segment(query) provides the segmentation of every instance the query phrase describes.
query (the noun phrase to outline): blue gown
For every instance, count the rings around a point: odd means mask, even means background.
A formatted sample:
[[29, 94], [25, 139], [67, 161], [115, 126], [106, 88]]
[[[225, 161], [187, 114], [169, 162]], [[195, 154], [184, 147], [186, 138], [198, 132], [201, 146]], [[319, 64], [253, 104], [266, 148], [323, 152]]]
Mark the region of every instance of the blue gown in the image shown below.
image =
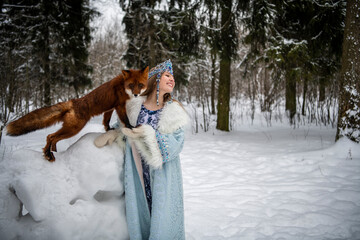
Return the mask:
[[[130, 240], [136, 240], [147, 239], [166, 240], [185, 239], [184, 218], [183, 193], [181, 167], [179, 155], [183, 147], [184, 139], [184, 131], [182, 126], [171, 133], [164, 134], [157, 130], [157, 122], [163, 117], [170, 117], [168, 116], [162, 116], [161, 111], [149, 111], [142, 106], [138, 118], [137, 124], [150, 124], [154, 129], [154, 138], [156, 138], [158, 147], [161, 153], [163, 163], [161, 169], [148, 168], [144, 167], [144, 173], [145, 194], [135, 164], [130, 142], [126, 140], [124, 177], [126, 209], [126, 215]], [[172, 105], [176, 103], [168, 103]]]
[[[141, 105], [141, 109], [138, 118], [137, 122], [137, 126], [144, 124], [147, 124], [153, 127], [153, 129], [157, 129], [158, 122], [159, 118], [159, 113], [160, 113], [162, 109], [157, 110], [153, 111], [146, 109], [144, 105]], [[145, 193], [150, 213], [151, 215], [152, 198], [151, 191], [150, 168], [148, 164], [145, 161], [143, 157], [141, 157], [141, 161], [143, 172], [143, 176], [145, 188]]]

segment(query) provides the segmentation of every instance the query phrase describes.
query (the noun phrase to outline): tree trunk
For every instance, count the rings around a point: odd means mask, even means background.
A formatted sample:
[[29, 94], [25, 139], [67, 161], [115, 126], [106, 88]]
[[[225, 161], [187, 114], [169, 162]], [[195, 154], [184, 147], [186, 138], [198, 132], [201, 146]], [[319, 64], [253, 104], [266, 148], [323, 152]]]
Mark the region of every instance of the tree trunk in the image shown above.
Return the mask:
[[31, 93], [30, 91], [31, 87], [29, 75], [29, 67], [27, 63], [26, 70], [26, 88], [28, 89], [25, 93], [25, 112], [26, 114], [29, 113], [30, 109], [30, 98]]
[[225, 131], [229, 131], [230, 94], [230, 87], [231, 81], [230, 77], [231, 65], [231, 44], [232, 39], [229, 35], [229, 27], [231, 19], [231, 13], [232, 1], [230, 0], [223, 3], [221, 9], [221, 28], [222, 50], [220, 54], [220, 71], [218, 91], [218, 99], [217, 110], [218, 108], [217, 117], [217, 124], [216, 128]]
[[319, 82], [319, 101], [322, 102], [325, 100], [325, 92], [326, 82], [325, 77], [320, 77]]
[[308, 85], [308, 75], [307, 73], [304, 77], [303, 90], [303, 95], [302, 110], [302, 115], [304, 116], [306, 115], [305, 110], [306, 101], [306, 97]]
[[211, 54], [212, 63], [211, 78], [211, 114], [215, 114], [215, 79], [215, 72], [216, 54]]
[[285, 85], [286, 83], [285, 89], [286, 93], [285, 94], [286, 99], [284, 100], [286, 101], [285, 106], [287, 111], [289, 111], [290, 121], [290, 125], [294, 124], [294, 117], [296, 113], [296, 74], [294, 70], [290, 69], [286, 74], [285, 79]]
[[[43, 53], [42, 51], [41, 56], [43, 71], [42, 77], [43, 83], [43, 102], [45, 106], [50, 106], [51, 104], [51, 92], [50, 75], [51, 77], [50, 70], [50, 57], [49, 59], [50, 53], [50, 35], [49, 31], [50, 31], [48, 24], [45, 24], [45, 26], [43, 30], [43, 45], [44, 43], [43, 49]], [[44, 13], [43, 13], [48, 19], [50, 15], [50, 8], [49, 4], [45, 0], [43, 3]]]
[[[150, 69], [153, 67], [155, 67], [157, 63], [156, 62], [156, 48], [155, 44], [156, 40], [155, 37], [155, 33], [154, 28], [155, 30], [154, 21], [154, 16], [155, 15], [151, 14], [149, 16], [150, 21], [149, 32], [149, 61]], [[150, 7], [153, 8], [154, 2], [155, 1], [150, 1]], [[140, 66], [138, 67], [142, 67], [144, 66]]]
[[[8, 84], [6, 84], [7, 86], [7, 94], [5, 98], [5, 105], [9, 110], [9, 112], [14, 112], [14, 99], [16, 96], [15, 90], [16, 88], [15, 84], [16, 84], [14, 71], [8, 71], [8, 72], [6, 75], [6, 80]], [[11, 63], [13, 63], [13, 60], [10, 54], [9, 53], [7, 57], [10, 68], [11, 67], [15, 66]]]
[[44, 70], [43, 77], [43, 87], [44, 91], [43, 93], [44, 105], [46, 106], [50, 106], [51, 104], [51, 92], [50, 75], [49, 56], [47, 52], [45, 52], [43, 58], [43, 66]]
[[263, 67], [263, 71], [264, 73], [262, 76], [263, 90], [263, 94], [264, 98], [263, 105], [260, 109], [264, 112], [270, 112], [271, 110], [272, 101], [273, 97], [271, 92], [270, 91], [270, 84], [268, 70], [265, 63], [264, 63]]
[[2, 125], [0, 125], [0, 143], [1, 145], [2, 133], [4, 126]]
[[360, 0], [349, 0], [347, 3], [345, 28], [342, 52], [342, 61], [340, 81], [340, 95], [339, 100], [338, 121], [336, 139], [337, 140], [342, 137], [345, 136], [355, 142], [360, 142], [360, 63], [360, 53], [359, 49], [360, 43], [360, 21], [359, 14]]
[[218, 102], [217, 107], [218, 111], [217, 116], [217, 129], [225, 131], [229, 131], [229, 120], [230, 104], [229, 106], [230, 98], [230, 69], [231, 61], [228, 59], [221, 59], [220, 64], [220, 75], [218, 91]]

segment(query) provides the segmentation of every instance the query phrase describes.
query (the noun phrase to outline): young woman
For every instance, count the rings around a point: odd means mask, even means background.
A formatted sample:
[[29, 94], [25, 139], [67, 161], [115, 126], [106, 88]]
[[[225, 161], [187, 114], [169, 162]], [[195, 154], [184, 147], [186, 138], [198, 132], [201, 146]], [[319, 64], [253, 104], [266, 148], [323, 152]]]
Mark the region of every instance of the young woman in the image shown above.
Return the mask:
[[[153, 68], [149, 74], [148, 87], [141, 97], [130, 100], [127, 105], [127, 114], [131, 125], [136, 127], [132, 129], [122, 127], [121, 131], [126, 137], [124, 181], [125, 187], [126, 215], [130, 239], [159, 239], [169, 240], [185, 238], [184, 223], [183, 195], [182, 178], [179, 154], [182, 149], [184, 141], [184, 128], [188, 121], [188, 115], [179, 102], [171, 99], [171, 93], [175, 85], [171, 61], [167, 60]], [[115, 138], [119, 139], [119, 131], [114, 130], [106, 133], [100, 137], [102, 143], [112, 142]]]

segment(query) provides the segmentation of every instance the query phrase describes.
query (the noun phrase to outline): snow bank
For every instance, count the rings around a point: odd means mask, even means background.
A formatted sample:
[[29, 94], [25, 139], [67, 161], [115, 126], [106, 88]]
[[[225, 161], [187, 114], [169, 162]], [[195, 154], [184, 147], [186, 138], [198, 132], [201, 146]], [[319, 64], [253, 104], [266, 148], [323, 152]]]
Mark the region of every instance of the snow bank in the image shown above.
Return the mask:
[[56, 153], [56, 161], [52, 163], [44, 160], [42, 152], [24, 148], [14, 151], [6, 151], [0, 166], [0, 210], [1, 214], [0, 221], [0, 239], [120, 239], [129, 239], [128, 235], [125, 214], [124, 188], [122, 183], [123, 173], [123, 151], [115, 144], [100, 149], [94, 146], [93, 141], [101, 133], [87, 133], [65, 151]]

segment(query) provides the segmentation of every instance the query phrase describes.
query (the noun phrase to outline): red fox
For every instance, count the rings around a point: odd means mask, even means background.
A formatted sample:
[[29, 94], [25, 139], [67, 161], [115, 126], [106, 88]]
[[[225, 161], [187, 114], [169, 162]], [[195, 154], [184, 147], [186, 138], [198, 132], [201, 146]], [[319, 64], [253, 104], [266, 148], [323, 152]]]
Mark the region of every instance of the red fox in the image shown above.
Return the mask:
[[149, 68], [147, 67], [140, 70], [123, 70], [121, 74], [109, 81], [101, 85], [86, 95], [78, 99], [73, 99], [65, 102], [61, 102], [51, 106], [41, 108], [33, 111], [7, 125], [7, 135], [16, 136], [51, 126], [58, 122], [63, 122], [63, 126], [58, 131], [47, 136], [47, 141], [43, 151], [45, 159], [49, 161], [56, 161], [53, 152], [57, 152], [56, 143], [63, 139], [69, 138], [75, 135], [84, 127], [91, 117], [101, 114], [105, 112], [103, 123], [107, 131], [109, 128], [109, 123], [113, 110], [115, 109], [120, 119], [126, 126], [130, 126], [126, 113], [126, 102], [130, 97], [137, 96], [146, 90]]

